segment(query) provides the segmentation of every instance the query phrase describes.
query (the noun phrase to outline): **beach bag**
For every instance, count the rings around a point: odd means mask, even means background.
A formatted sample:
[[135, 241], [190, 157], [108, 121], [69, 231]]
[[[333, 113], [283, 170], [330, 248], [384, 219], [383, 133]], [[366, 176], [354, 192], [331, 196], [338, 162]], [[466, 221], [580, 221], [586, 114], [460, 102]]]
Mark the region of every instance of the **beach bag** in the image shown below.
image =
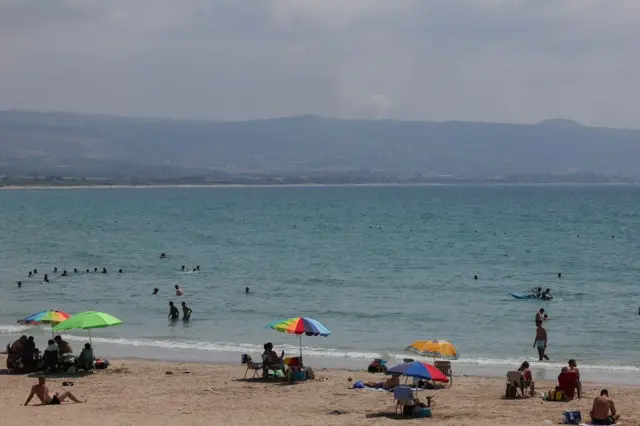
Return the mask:
[[567, 401], [568, 399], [564, 391], [560, 390], [551, 390], [547, 393], [547, 397], [546, 400], [549, 401]]
[[109, 361], [105, 359], [99, 359], [95, 361], [95, 369], [99, 370], [106, 369], [109, 365]]
[[577, 425], [581, 424], [582, 419], [580, 411], [567, 411], [563, 412], [563, 423], [566, 424]]
[[380, 359], [376, 359], [368, 365], [368, 372], [371, 373], [384, 373], [387, 371], [386, 362], [385, 360]]

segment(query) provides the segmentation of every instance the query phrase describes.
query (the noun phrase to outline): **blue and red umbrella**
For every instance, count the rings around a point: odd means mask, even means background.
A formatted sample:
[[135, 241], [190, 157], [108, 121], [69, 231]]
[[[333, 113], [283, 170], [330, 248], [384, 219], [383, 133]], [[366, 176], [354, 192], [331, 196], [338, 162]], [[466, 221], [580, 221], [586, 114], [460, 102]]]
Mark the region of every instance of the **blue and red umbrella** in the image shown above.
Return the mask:
[[427, 380], [447, 383], [449, 380], [444, 374], [433, 365], [417, 361], [415, 362], [399, 364], [387, 370], [386, 374], [391, 375], [399, 375]]

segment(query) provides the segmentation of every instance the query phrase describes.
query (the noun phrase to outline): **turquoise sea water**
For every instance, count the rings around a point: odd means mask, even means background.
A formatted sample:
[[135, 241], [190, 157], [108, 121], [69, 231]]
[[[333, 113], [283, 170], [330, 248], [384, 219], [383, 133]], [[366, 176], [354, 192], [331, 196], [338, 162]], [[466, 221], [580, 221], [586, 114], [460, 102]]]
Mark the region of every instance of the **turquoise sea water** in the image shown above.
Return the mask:
[[[635, 377], [640, 371], [639, 293], [640, 188], [635, 186], [428, 186], [412, 187], [186, 188], [0, 191], [0, 343], [9, 343], [17, 334], [33, 333], [40, 347], [46, 346], [47, 329], [18, 327], [16, 320], [43, 309], [59, 309], [71, 312], [92, 309], [108, 312], [124, 320], [123, 326], [93, 332], [99, 354], [208, 361], [237, 360], [243, 351], [258, 355], [265, 341], [271, 341], [291, 354], [297, 352], [298, 338], [264, 328], [267, 323], [297, 315], [312, 316], [333, 331], [329, 338], [303, 337], [304, 353], [321, 365], [365, 367], [372, 357], [404, 358], [403, 348], [417, 338], [438, 338], [453, 341], [461, 353], [458, 371], [485, 368], [501, 371], [526, 359], [533, 360], [534, 316], [540, 302], [513, 300], [507, 293], [538, 285], [552, 288], [556, 300], [544, 304], [552, 320], [548, 322], [550, 363], [536, 364], [541, 371], [553, 371], [574, 356], [586, 373]], [[168, 300], [186, 301], [194, 311], [192, 322], [168, 324]], [[53, 268], [80, 271], [67, 278], [50, 274]], [[78, 346], [87, 339], [82, 330], [68, 336]], [[185, 288], [185, 298], [174, 297], [175, 283]], [[83, 272], [104, 266], [110, 271], [107, 275]], [[181, 266], [202, 268], [198, 273], [180, 273]], [[29, 279], [26, 272], [37, 267], [38, 278]], [[42, 273], [49, 273], [52, 283], [42, 284]], [[154, 287], [161, 289], [158, 296], [150, 295]]]

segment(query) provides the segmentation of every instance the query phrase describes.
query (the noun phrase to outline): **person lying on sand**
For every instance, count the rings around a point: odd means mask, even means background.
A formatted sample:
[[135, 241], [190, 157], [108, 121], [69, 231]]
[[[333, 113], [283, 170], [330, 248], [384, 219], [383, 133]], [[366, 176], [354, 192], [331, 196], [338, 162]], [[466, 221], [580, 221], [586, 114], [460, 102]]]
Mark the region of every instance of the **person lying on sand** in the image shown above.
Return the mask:
[[372, 388], [379, 388], [387, 390], [390, 390], [400, 385], [400, 377], [398, 376], [393, 376], [391, 377], [385, 381], [381, 382], [366, 382], [365, 381], [364, 386]]
[[616, 424], [620, 417], [620, 415], [616, 413], [615, 405], [613, 400], [609, 398], [608, 391], [604, 388], [601, 392], [600, 396], [595, 398], [593, 403], [593, 407], [590, 413], [593, 425], [612, 425]]
[[31, 391], [24, 405], [27, 406], [34, 396], [34, 395], [38, 397], [43, 405], [58, 405], [65, 401], [67, 398], [76, 403], [82, 403], [87, 402], [77, 399], [70, 391], [56, 392], [51, 393], [46, 385], [46, 378], [42, 377], [38, 377], [38, 384], [32, 386]]

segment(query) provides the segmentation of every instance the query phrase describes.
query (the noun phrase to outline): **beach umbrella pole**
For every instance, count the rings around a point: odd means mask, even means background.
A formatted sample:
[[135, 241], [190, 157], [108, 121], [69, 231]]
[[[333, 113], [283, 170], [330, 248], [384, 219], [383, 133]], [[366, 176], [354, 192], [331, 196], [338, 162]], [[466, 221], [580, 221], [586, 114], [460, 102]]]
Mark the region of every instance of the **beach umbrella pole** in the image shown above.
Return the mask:
[[93, 348], [93, 346], [91, 338], [91, 329], [88, 329], [88, 333], [90, 342], [91, 348]]
[[300, 361], [302, 365], [302, 346], [301, 342], [302, 334], [300, 334], [299, 337], [300, 357]]

